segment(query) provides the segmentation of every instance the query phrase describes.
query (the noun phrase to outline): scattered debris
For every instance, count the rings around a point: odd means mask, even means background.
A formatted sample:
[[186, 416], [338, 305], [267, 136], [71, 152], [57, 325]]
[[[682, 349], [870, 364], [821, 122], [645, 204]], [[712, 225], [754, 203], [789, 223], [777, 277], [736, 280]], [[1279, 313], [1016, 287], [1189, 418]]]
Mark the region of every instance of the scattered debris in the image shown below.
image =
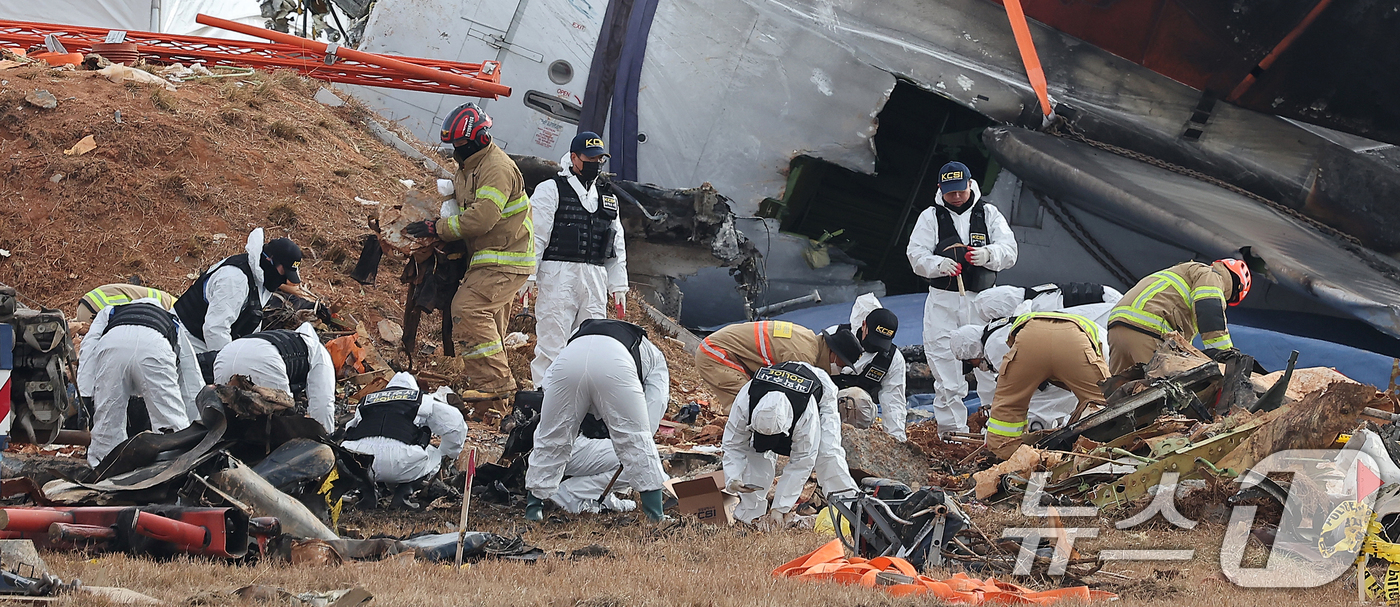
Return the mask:
[[[97, 144], [93, 135], [87, 135], [70, 148], [62, 152], [68, 156], [80, 156], [97, 148]], [[57, 184], [57, 179], [53, 181]]]
[[59, 99], [47, 90], [34, 90], [25, 96], [25, 101], [31, 105], [43, 109], [53, 109], [57, 107]]

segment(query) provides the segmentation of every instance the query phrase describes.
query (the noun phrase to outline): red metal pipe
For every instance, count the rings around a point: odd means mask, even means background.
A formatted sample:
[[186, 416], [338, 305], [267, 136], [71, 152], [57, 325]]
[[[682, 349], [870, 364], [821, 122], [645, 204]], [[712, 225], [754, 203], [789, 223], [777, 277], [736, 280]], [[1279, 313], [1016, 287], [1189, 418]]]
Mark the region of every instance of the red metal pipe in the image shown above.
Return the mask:
[[53, 523], [74, 523], [74, 516], [73, 512], [46, 509], [28, 508], [7, 508], [0, 511], [0, 528], [7, 531], [28, 532], [47, 532]]
[[205, 528], [147, 512], [142, 511], [137, 513], [134, 523], [135, 531], [141, 535], [162, 541], [168, 542], [180, 548], [192, 548], [198, 551], [208, 546], [212, 538], [209, 530]]
[[[360, 62], [392, 69], [404, 74], [455, 85], [465, 89], [503, 96], [508, 96], [512, 93], [510, 87], [491, 82], [443, 72], [386, 56], [342, 47], [335, 50], [336, 55]], [[202, 24], [303, 48], [323, 55], [327, 54], [328, 44], [262, 28], [206, 15], [201, 13], [197, 15], [196, 22]]]

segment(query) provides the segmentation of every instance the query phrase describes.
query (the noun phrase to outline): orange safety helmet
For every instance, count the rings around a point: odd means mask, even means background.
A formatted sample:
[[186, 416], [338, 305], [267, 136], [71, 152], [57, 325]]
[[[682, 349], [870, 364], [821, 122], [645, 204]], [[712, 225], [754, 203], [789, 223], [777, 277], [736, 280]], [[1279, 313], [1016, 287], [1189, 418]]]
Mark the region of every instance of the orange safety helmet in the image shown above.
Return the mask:
[[1249, 292], [1252, 282], [1251, 273], [1246, 263], [1240, 259], [1219, 259], [1215, 262], [1226, 266], [1233, 278], [1233, 294], [1227, 302], [1230, 306], [1238, 306]]

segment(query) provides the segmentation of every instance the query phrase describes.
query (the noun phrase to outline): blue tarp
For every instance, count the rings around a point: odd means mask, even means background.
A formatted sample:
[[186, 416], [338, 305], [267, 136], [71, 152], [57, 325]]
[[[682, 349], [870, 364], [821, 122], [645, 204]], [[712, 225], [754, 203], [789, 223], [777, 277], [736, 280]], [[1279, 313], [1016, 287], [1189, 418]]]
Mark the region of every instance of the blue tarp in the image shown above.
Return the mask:
[[[1384, 355], [1345, 345], [1241, 324], [1232, 322], [1231, 333], [1236, 347], [1255, 358], [1265, 368], [1271, 371], [1283, 369], [1292, 350], [1299, 351], [1298, 368], [1317, 367], [1332, 367], [1352, 379], [1383, 388], [1389, 383], [1393, 359]], [[881, 304], [896, 313], [901, 323], [894, 340], [895, 344], [901, 346], [922, 344], [922, 320], [925, 294], [909, 294], [881, 298]], [[849, 321], [851, 302], [802, 309], [781, 315], [777, 319], [790, 321], [816, 331]], [[1255, 315], [1242, 315], [1248, 323]]]

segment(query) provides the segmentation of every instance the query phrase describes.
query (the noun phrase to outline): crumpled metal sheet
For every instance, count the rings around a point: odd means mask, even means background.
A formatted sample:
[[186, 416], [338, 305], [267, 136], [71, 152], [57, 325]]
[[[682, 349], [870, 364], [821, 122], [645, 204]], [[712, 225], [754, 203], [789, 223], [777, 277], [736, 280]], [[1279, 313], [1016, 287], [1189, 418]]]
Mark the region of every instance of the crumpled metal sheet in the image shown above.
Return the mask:
[[1400, 337], [1400, 282], [1374, 267], [1387, 263], [1374, 257], [1370, 262], [1345, 248], [1342, 243], [1301, 221], [1241, 195], [1199, 180], [1069, 140], [1023, 129], [995, 127], [984, 132], [983, 140], [999, 163], [1035, 189], [1130, 230], [1190, 249], [1206, 257], [1226, 257], [1247, 246], [1267, 263], [1276, 283], [1337, 311], [1355, 317], [1392, 336]]

